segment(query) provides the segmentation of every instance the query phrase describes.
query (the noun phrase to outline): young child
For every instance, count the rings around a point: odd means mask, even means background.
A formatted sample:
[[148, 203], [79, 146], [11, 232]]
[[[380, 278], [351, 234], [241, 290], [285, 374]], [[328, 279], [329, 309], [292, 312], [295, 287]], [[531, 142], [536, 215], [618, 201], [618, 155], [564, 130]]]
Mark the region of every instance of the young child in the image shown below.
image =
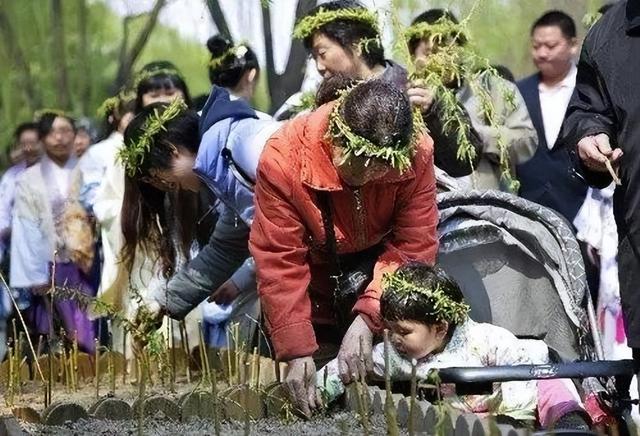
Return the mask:
[[[390, 333], [390, 375], [392, 380], [411, 380], [412, 360], [417, 361], [417, 379], [426, 379], [431, 369], [453, 367], [478, 367], [550, 363], [548, 349], [542, 341], [519, 339], [505, 329], [489, 324], [476, 323], [468, 317], [469, 308], [458, 285], [443, 270], [420, 263], [412, 263], [400, 268], [396, 273], [386, 276], [381, 301], [381, 314]], [[492, 395], [457, 396], [452, 386], [442, 386], [443, 395], [453, 407], [465, 413], [486, 413], [505, 416], [522, 421], [533, 421], [537, 418], [542, 427], [570, 424], [574, 429], [576, 424], [586, 425], [586, 415], [575, 387], [570, 380], [532, 380], [495, 384]], [[344, 392], [344, 386], [339, 378], [337, 363], [335, 359], [318, 372], [317, 378], [328, 402], [333, 401]], [[373, 351], [374, 373], [378, 376], [384, 376], [384, 343], [375, 346]], [[322, 386], [326, 371], [326, 384]]]

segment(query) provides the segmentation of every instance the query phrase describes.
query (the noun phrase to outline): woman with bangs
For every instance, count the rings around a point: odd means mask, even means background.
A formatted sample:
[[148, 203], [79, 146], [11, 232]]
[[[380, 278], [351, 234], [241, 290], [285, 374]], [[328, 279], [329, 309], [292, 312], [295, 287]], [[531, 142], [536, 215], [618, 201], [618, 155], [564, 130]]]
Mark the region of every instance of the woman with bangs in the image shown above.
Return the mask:
[[[127, 318], [133, 319], [140, 303], [146, 299], [150, 290], [159, 287], [164, 283], [163, 266], [158, 261], [159, 252], [138, 253], [130, 259], [131, 263], [126, 265], [122, 250], [126, 240], [122, 230], [123, 222], [126, 218], [126, 211], [145, 198], [156, 204], [162, 204], [166, 198], [164, 194], [146, 187], [141, 190], [126, 177], [124, 165], [116, 158], [117, 153], [122, 150], [124, 138], [120, 136], [121, 140], [112, 155], [115, 160], [112, 165], [107, 167], [100, 185], [96, 190], [93, 209], [99, 222], [103, 228], [108, 229], [110, 254], [113, 264], [105, 265], [101, 279], [100, 295], [101, 299], [116, 309], [121, 310]], [[183, 77], [175, 65], [167, 61], [155, 61], [144, 66], [138, 73], [134, 81], [135, 95], [133, 96], [135, 113], [139, 113], [151, 105], [159, 103], [170, 103], [180, 99], [187, 105], [191, 104], [190, 92]], [[168, 198], [172, 205], [181, 205], [176, 209], [184, 214], [171, 219], [179, 222], [192, 222], [191, 215], [198, 214], [199, 204], [203, 204], [196, 195], [184, 191]], [[126, 332], [120, 323], [115, 322], [111, 324], [114, 344], [124, 344], [124, 351], [128, 359], [132, 357], [131, 340], [126, 340]], [[215, 222], [215, 214], [208, 214], [200, 225], [200, 240], [205, 241]], [[186, 319], [187, 334], [191, 338], [197, 337], [197, 318], [195, 314]], [[185, 230], [185, 238], [190, 239], [189, 244], [196, 238], [194, 229]], [[177, 325], [174, 329], [174, 338], [177, 344], [181, 341]], [[119, 126], [122, 136], [131, 118], [127, 116], [125, 124]], [[124, 91], [119, 94], [121, 98], [129, 99], [130, 92]], [[181, 254], [189, 256], [189, 248]], [[189, 344], [193, 346], [197, 343], [193, 339]]]

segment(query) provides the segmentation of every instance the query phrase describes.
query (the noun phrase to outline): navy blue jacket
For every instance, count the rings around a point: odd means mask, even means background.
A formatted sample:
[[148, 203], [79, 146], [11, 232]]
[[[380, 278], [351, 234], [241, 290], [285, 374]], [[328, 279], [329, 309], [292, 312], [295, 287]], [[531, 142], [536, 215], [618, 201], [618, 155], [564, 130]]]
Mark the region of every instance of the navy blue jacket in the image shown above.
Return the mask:
[[538, 135], [539, 143], [535, 155], [527, 162], [516, 167], [517, 177], [521, 184], [519, 195], [524, 198], [555, 210], [572, 223], [586, 196], [588, 185], [575, 173], [571, 158], [566, 148], [550, 150], [547, 146], [539, 95], [539, 74], [534, 74], [518, 82], [517, 86], [524, 99], [532, 121]]

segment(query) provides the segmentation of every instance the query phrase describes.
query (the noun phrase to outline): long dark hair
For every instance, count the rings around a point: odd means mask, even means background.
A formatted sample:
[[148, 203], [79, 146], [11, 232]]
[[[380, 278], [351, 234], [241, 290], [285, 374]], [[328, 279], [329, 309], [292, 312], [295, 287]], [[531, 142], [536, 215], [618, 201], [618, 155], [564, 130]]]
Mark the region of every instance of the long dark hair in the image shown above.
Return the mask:
[[187, 86], [184, 79], [175, 65], [168, 61], [156, 61], [145, 65], [138, 74], [139, 78], [136, 88], [137, 97], [136, 98], [136, 112], [140, 112], [143, 106], [142, 101], [142, 96], [146, 93], [159, 89], [167, 90], [175, 88], [181, 91], [184, 96], [184, 100], [188, 107], [192, 107], [192, 100]]
[[232, 51], [236, 47], [228, 40], [220, 35], [216, 35], [207, 40], [207, 47], [211, 54], [211, 60], [218, 59], [219, 61], [215, 66], [210, 64], [208, 68], [209, 76], [211, 83], [226, 88], [235, 88], [238, 84], [246, 72], [255, 69], [259, 74], [260, 68], [256, 54], [250, 47], [245, 44], [240, 45], [247, 49], [242, 55], [235, 55]]
[[[136, 253], [139, 248], [145, 256], [156, 256], [161, 265], [163, 276], [168, 277], [175, 273], [178, 252], [187, 258], [196, 230], [198, 194], [186, 191], [165, 192], [144, 181], [150, 174], [151, 169], [169, 169], [175, 146], [181, 146], [195, 154], [199, 149], [198, 116], [193, 110], [186, 110], [179, 115], [164, 124], [164, 128], [151, 138], [150, 146], [135, 174], [128, 172], [125, 178], [125, 191], [121, 216], [121, 221], [124, 243], [121, 254], [125, 266], [131, 274]], [[157, 103], [144, 108], [131, 122], [125, 132], [125, 147], [133, 147], [142, 137], [147, 120], [156, 113], [162, 114], [169, 104]]]

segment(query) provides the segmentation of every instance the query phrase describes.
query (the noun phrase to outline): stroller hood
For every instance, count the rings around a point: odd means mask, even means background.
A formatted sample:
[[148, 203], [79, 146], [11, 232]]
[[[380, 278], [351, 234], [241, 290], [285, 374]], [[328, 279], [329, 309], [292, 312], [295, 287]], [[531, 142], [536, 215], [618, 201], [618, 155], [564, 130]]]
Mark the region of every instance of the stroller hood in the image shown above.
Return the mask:
[[440, 246], [438, 263], [456, 278], [472, 308], [471, 317], [478, 322], [490, 322], [508, 329], [518, 336], [541, 339], [564, 360], [592, 357], [592, 339], [588, 337], [587, 288], [583, 262], [578, 244], [568, 223], [553, 211], [513, 195], [496, 191], [454, 191], [438, 194]]

